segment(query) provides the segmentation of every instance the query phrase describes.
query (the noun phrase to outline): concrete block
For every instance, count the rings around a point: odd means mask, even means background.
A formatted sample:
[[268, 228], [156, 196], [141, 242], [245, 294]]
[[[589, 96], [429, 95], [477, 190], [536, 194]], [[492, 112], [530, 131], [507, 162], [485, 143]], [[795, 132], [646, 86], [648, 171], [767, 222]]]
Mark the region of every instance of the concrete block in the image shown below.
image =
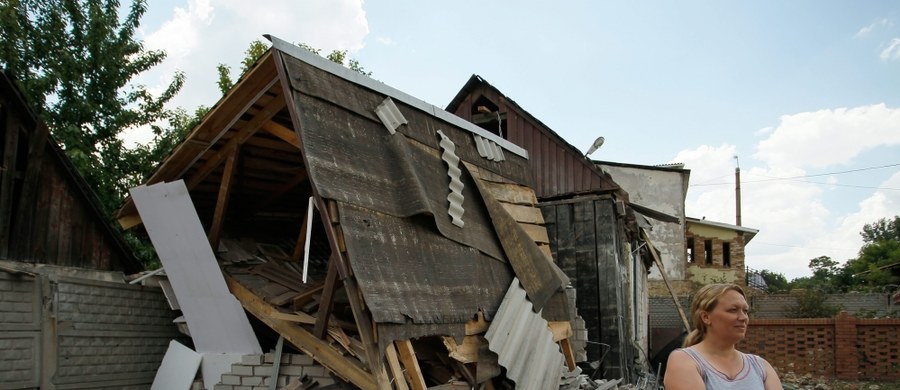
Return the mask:
[[[283, 387], [287, 385], [287, 378], [288, 377], [279, 375], [279, 376], [276, 381], [276, 386], [280, 388], [281, 387]], [[271, 377], [264, 377], [263, 380], [263, 385], [267, 386], [270, 385], [272, 380]]]
[[234, 388], [233, 386], [229, 385], [220, 384], [216, 384], [213, 389], [214, 390], [233, 390]]
[[248, 386], [255, 386], [262, 385], [263, 379], [261, 376], [251, 376], [249, 377], [243, 377], [241, 380], [241, 385]]
[[291, 357], [291, 364], [294, 365], [310, 365], [314, 364], [314, 362], [313, 358], [307, 355], [303, 354], [293, 354]]
[[252, 366], [248, 366], [241, 364], [233, 364], [231, 370], [231, 374], [235, 375], [246, 376], [250, 376], [254, 375], [254, 371]]
[[309, 366], [304, 368], [303, 373], [310, 376], [321, 376], [323, 377], [328, 375], [326, 369], [322, 366], [314, 365], [316, 366]]
[[242, 364], [252, 366], [258, 366], [263, 364], [263, 355], [255, 354], [250, 354], [248, 355], [244, 355], [241, 362]]
[[[267, 366], [259, 366], [253, 367], [253, 375], [263, 377], [273, 376], [272, 375], [274, 371], [274, 366], [265, 365]], [[281, 372], [286, 367], [280, 367], [279, 372]]]
[[[264, 362], [269, 364], [274, 363], [275, 359], [275, 354], [270, 352], [271, 353], [266, 353], [264, 356]], [[282, 354], [281, 357], [281, 362], [282, 364], [286, 364], [290, 363], [290, 358], [289, 354]]]
[[231, 385], [239, 385], [242, 383], [241, 380], [242, 377], [236, 375], [232, 375], [226, 374], [221, 376], [221, 382], [222, 384]]
[[305, 371], [310, 367], [306, 367], [306, 369], [302, 366], [291, 365], [289, 366], [285, 366], [280, 368], [279, 373], [280, 375], [295, 376], [300, 376], [309, 372]]

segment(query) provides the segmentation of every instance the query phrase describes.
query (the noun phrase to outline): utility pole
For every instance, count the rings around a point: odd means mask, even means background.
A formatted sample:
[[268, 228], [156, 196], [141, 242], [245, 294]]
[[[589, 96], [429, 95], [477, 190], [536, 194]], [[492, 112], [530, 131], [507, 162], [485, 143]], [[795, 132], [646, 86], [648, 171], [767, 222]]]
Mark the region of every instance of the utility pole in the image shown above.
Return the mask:
[[740, 227], [742, 223], [741, 219], [741, 189], [740, 170], [738, 156], [735, 154], [734, 158], [736, 162], [735, 175], [735, 180], [736, 212], [736, 225]]

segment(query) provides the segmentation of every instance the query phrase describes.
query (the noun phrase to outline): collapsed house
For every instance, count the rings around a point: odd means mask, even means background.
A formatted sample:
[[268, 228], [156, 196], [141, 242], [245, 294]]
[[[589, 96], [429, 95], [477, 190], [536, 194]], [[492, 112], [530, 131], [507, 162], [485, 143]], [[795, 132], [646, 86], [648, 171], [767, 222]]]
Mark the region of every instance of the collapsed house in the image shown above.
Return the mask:
[[651, 226], [648, 218], [678, 223], [677, 219], [631, 200], [628, 193], [577, 149], [546, 125], [481, 77], [473, 74], [445, 109], [528, 151], [535, 192], [548, 233], [548, 241], [556, 263], [572, 281], [577, 293], [577, 310], [587, 328], [586, 356], [579, 360], [600, 364], [601, 377], [609, 379], [623, 378], [629, 383], [637, 383], [641, 374], [649, 374], [656, 367], [650, 367], [648, 360], [648, 274], [659, 251], [647, 249], [653, 246], [647, 234]]
[[[178, 272], [194, 273], [212, 263], [215, 267], [186, 282], [182, 290], [202, 301], [200, 288], [221, 284], [205, 277], [222, 271], [227, 288], [253, 318], [249, 322], [262, 349], [271, 348], [277, 338], [311, 357], [339, 378], [360, 388], [507, 387], [546, 389], [559, 387], [561, 370], [576, 368], [570, 342], [573, 311], [564, 290], [570, 279], [555, 265], [535, 193], [528, 151], [504, 139], [449, 113], [273, 37], [273, 45], [159, 167], [144, 186], [136, 188], [116, 216], [124, 227], [144, 225], [172, 279]], [[221, 315], [208, 307], [184, 312], [194, 342], [227, 326], [206, 321], [207, 328], [191, 325], [200, 317]], [[256, 346], [234, 342], [226, 352], [252, 351]], [[228, 298], [205, 300], [229, 311]]]
[[125, 284], [125, 275], [141, 271], [142, 267], [102, 211], [98, 199], [50, 134], [48, 128], [29, 107], [23, 95], [9, 76], [4, 71], [0, 77], [0, 260], [0, 389], [144, 388], [151, 383], [170, 341], [181, 337], [172, 321], [176, 317], [167, 305], [162, 289]]

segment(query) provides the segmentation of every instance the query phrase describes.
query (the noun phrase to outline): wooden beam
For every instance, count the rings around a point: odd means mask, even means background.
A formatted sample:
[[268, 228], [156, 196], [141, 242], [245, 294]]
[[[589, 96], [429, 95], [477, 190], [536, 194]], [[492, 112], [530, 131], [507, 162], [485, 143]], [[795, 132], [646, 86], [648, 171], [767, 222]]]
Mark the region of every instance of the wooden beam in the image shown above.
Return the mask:
[[405, 376], [401, 367], [395, 345], [391, 342], [386, 348], [385, 354], [393, 379], [392, 383], [394, 384], [396, 390], [409, 390]]
[[208, 238], [210, 245], [214, 252], [217, 252], [222, 231], [225, 217], [230, 197], [232, 180], [234, 176], [237, 157], [240, 148], [236, 147], [235, 149], [231, 150], [226, 159], [225, 169], [223, 175], [220, 185], [212, 223], [208, 234]]
[[308, 180], [308, 174], [305, 170], [298, 173], [289, 181], [273, 189], [265, 199], [257, 204], [251, 214], [254, 214], [265, 208], [267, 205], [271, 204], [287, 194], [296, 187], [304, 183]]
[[306, 244], [306, 237], [308, 229], [308, 225], [309, 213], [312, 212], [313, 207], [308, 207], [304, 214], [302, 220], [301, 229], [299, 235], [295, 244], [294, 250], [291, 256], [291, 261], [295, 262], [299, 262], [304, 255]]
[[570, 372], [576, 369], [576, 364], [572, 347], [571, 346], [570, 339], [566, 338], [559, 341], [560, 348], [565, 358], [566, 365]]
[[573, 335], [571, 324], [569, 321], [548, 321], [548, 327], [552, 335], [554, 343], [564, 339], [569, 338]]
[[465, 336], [462, 344], [458, 344], [454, 338], [449, 336], [442, 336], [442, 340], [449, 353], [449, 357], [462, 363], [477, 363], [480, 346], [480, 340], [484, 337], [477, 335]]
[[0, 166], [0, 258], [7, 258], [9, 252], [11, 240], [10, 234], [12, 229], [13, 199], [15, 183], [18, 142], [20, 124], [17, 120], [18, 116], [13, 113], [11, 109], [7, 106], [5, 129], [5, 145], [3, 151], [3, 155], [2, 166]]
[[653, 259], [659, 269], [666, 286], [672, 297], [675, 305], [683, 323], [684, 328], [687, 333], [691, 331], [689, 323], [684, 311], [674, 290], [669, 283], [664, 266], [658, 255], [656, 250], [645, 230], [640, 230]]
[[297, 133], [293, 130], [270, 120], [262, 125], [262, 129], [271, 134], [291, 145], [299, 149], [300, 147], [300, 141]]
[[337, 273], [336, 265], [333, 258], [329, 260], [327, 274], [322, 297], [319, 303], [319, 309], [313, 335], [321, 339], [325, 338], [333, 306], [333, 301], [336, 289]]
[[475, 319], [467, 321], [465, 325], [465, 335], [473, 335], [477, 334], [484, 333], [489, 329], [490, 323], [485, 320], [484, 316], [483, 311], [479, 310], [476, 315]]
[[399, 352], [400, 361], [405, 368], [411, 382], [411, 386], [413, 390], [423, 390], [427, 389], [420, 367], [416, 358], [415, 352], [410, 341], [407, 339], [394, 341]]
[[278, 92], [269, 103], [264, 106], [255, 114], [251, 120], [247, 122], [241, 130], [237, 131], [221, 150], [214, 154], [190, 177], [186, 181], [186, 186], [190, 190], [205, 179], [208, 175], [214, 171], [231, 150], [241, 145], [256, 133], [260, 129], [262, 124], [268, 121], [282, 109], [284, 108], [286, 103], [283, 98], [283, 94], [279, 88]]
[[274, 307], [268, 304], [230, 276], [225, 275], [226, 282], [231, 292], [241, 303], [245, 309], [272, 329], [284, 336], [285, 340], [342, 378], [363, 389], [378, 389], [373, 375], [363, 369], [360, 365], [347, 358], [324, 341], [317, 338], [300, 326], [293, 322], [273, 318], [272, 313], [277, 311]]

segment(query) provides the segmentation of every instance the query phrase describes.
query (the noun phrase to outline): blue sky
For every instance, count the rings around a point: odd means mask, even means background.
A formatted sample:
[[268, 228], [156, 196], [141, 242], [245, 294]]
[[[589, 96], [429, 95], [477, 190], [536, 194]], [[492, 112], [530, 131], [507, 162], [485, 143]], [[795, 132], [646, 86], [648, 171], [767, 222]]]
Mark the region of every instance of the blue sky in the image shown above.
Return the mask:
[[[809, 274], [807, 260], [824, 254], [840, 261], [854, 257], [861, 244], [858, 233], [864, 223], [900, 214], [900, 84], [900, 4], [894, 1], [620, 2], [581, 1], [562, 4], [533, 1], [457, 2], [328, 0], [248, 2], [241, 0], [173, 0], [152, 2], [141, 28], [147, 47], [169, 51], [169, 59], [140, 82], [160, 86], [177, 68], [187, 74], [187, 84], [174, 104], [190, 108], [214, 103], [219, 98], [215, 83], [215, 64], [224, 63], [237, 67], [248, 42], [269, 33], [291, 42], [304, 42], [325, 50], [346, 49], [381, 81], [437, 106], [445, 106], [473, 73], [480, 75], [583, 151], [601, 134], [607, 140], [594, 159], [649, 165], [682, 161], [691, 172], [691, 186], [686, 203], [689, 216], [734, 223], [733, 155], [738, 155], [743, 173], [743, 225], [761, 230], [747, 248], [747, 265], [781, 272], [790, 278]], [[828, 174], [791, 180], [770, 179]]]

